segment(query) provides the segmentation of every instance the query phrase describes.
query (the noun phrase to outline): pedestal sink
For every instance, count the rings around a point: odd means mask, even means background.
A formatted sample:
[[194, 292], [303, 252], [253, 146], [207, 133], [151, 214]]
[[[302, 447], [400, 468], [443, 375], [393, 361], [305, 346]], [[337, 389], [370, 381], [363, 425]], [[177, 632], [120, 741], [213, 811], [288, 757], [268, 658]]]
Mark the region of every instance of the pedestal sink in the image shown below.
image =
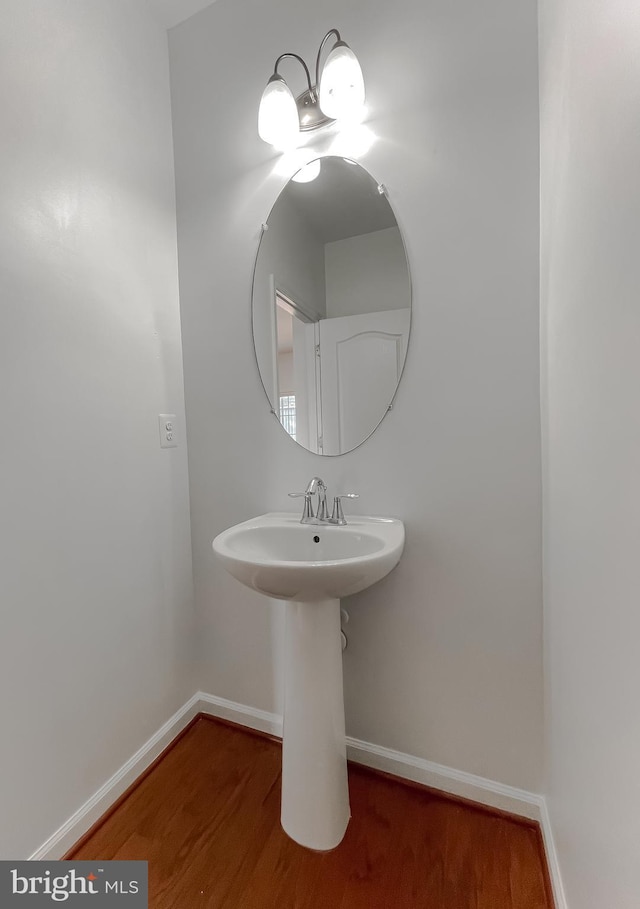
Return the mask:
[[288, 835], [303, 846], [322, 851], [334, 848], [342, 841], [350, 816], [347, 778], [340, 622], [340, 598], [361, 591], [385, 577], [400, 560], [404, 544], [404, 525], [397, 519], [357, 516], [345, 526], [301, 524], [297, 516], [287, 513], [270, 513], [233, 526], [213, 539], [213, 550], [228, 572], [245, 585], [269, 597], [286, 601], [285, 683], [281, 823]]

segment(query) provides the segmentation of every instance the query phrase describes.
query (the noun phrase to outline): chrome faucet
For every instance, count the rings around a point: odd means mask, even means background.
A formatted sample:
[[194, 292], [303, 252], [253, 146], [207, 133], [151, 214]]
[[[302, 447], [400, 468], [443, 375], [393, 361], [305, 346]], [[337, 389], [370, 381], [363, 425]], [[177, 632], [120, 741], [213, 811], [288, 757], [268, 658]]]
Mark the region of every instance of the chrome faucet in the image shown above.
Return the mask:
[[[341, 502], [341, 498], [358, 498], [358, 494], [351, 493], [334, 497], [333, 511], [329, 517], [326, 500], [327, 488], [323, 480], [316, 476], [311, 479], [304, 493], [289, 493], [289, 497], [304, 497], [303, 515], [299, 523], [306, 524], [326, 524], [343, 525], [347, 524], [343, 511]], [[312, 500], [313, 495], [317, 495], [317, 508], [314, 512]]]
[[[327, 523], [328, 516], [326, 502], [326, 486], [323, 480], [316, 476], [311, 479], [303, 493], [289, 493], [289, 497], [304, 497], [303, 514], [300, 523], [307, 524], [312, 524]], [[312, 500], [313, 495], [317, 495], [318, 501], [317, 510], [314, 511]]]
[[326, 500], [327, 487], [322, 479], [318, 477], [314, 477], [309, 483], [306, 490], [310, 495], [317, 494], [317, 500], [316, 521], [323, 523], [329, 519]]

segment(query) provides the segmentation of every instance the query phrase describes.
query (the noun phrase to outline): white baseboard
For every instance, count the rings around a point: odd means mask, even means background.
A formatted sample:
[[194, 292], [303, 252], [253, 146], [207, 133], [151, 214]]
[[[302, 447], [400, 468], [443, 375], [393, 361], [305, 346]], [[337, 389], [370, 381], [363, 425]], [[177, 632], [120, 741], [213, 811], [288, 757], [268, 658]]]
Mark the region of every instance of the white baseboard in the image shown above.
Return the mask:
[[540, 801], [541, 797], [535, 794], [404, 753], [347, 737], [347, 753], [349, 759], [369, 767], [380, 770], [452, 795], [480, 803], [485, 806], [512, 813], [525, 818], [540, 821], [541, 814]]
[[[349, 737], [347, 737], [347, 755], [349, 760], [405, 778], [445, 792], [475, 801], [537, 821], [541, 820], [540, 796], [434, 763], [420, 758]], [[201, 692], [199, 695], [202, 713], [230, 720], [236, 723], [280, 737], [282, 736], [282, 717]]]
[[[282, 737], [282, 716], [198, 691], [82, 806], [39, 848], [29, 858], [33, 860], [52, 860], [60, 858], [114, 803], [198, 713], [229, 720], [240, 725], [278, 737]], [[519, 789], [374, 744], [347, 737], [347, 755], [350, 760], [490, 807], [509, 812], [539, 822], [541, 827], [557, 909], [567, 909], [547, 806], [543, 796]]]
[[205, 714], [228, 720], [237, 724], [281, 738], [282, 734], [283, 720], [281, 715], [267, 712], [219, 697], [201, 692], [196, 695], [199, 705], [199, 711]]
[[56, 831], [28, 858], [31, 860], [56, 860], [66, 853], [114, 803], [191, 721], [200, 712], [199, 695], [195, 695], [181, 708], [106, 782]]
[[568, 905], [561, 876], [558, 854], [556, 848], [546, 799], [542, 798], [540, 827], [541, 827], [548, 867], [552, 885], [555, 904], [555, 909], [568, 909]]
[[[505, 785], [491, 780], [407, 754], [352, 738], [347, 736], [347, 755], [350, 760], [450, 794], [538, 822], [541, 828], [555, 902], [555, 909], [567, 909], [546, 801], [541, 795]], [[200, 692], [198, 696], [202, 713], [229, 720], [238, 724], [276, 736], [282, 737], [282, 716]]]

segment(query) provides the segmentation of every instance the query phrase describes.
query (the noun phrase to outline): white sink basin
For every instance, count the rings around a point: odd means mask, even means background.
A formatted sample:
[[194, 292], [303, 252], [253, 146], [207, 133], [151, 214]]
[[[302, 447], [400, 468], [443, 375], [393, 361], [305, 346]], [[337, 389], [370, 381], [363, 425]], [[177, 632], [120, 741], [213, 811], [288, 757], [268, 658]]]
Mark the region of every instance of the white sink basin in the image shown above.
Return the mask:
[[350, 816], [346, 754], [340, 616], [340, 598], [361, 591], [387, 575], [400, 560], [404, 544], [404, 525], [400, 520], [374, 517], [350, 517], [348, 525], [300, 524], [299, 516], [288, 513], [272, 513], [241, 523], [219, 534], [213, 541], [213, 550], [229, 573], [249, 588], [286, 603], [284, 723], [281, 818], [283, 828], [297, 843], [315, 850], [330, 850], [342, 841]]
[[365, 516], [350, 518], [347, 526], [301, 524], [298, 516], [287, 513], [271, 513], [241, 523], [221, 533], [213, 540], [213, 550], [229, 573], [245, 585], [269, 597], [304, 602], [341, 598], [363, 590], [386, 576], [399, 561], [404, 545], [404, 525], [400, 520]]

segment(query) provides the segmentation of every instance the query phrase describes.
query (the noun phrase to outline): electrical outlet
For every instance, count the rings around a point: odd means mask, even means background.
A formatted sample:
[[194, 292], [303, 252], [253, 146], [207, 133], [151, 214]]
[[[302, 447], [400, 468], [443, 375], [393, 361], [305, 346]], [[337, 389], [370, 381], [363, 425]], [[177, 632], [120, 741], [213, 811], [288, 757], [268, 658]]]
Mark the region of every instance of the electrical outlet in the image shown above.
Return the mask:
[[161, 448], [170, 448], [177, 447], [178, 443], [177, 439], [176, 418], [176, 414], [160, 414], [159, 417], [160, 444]]

